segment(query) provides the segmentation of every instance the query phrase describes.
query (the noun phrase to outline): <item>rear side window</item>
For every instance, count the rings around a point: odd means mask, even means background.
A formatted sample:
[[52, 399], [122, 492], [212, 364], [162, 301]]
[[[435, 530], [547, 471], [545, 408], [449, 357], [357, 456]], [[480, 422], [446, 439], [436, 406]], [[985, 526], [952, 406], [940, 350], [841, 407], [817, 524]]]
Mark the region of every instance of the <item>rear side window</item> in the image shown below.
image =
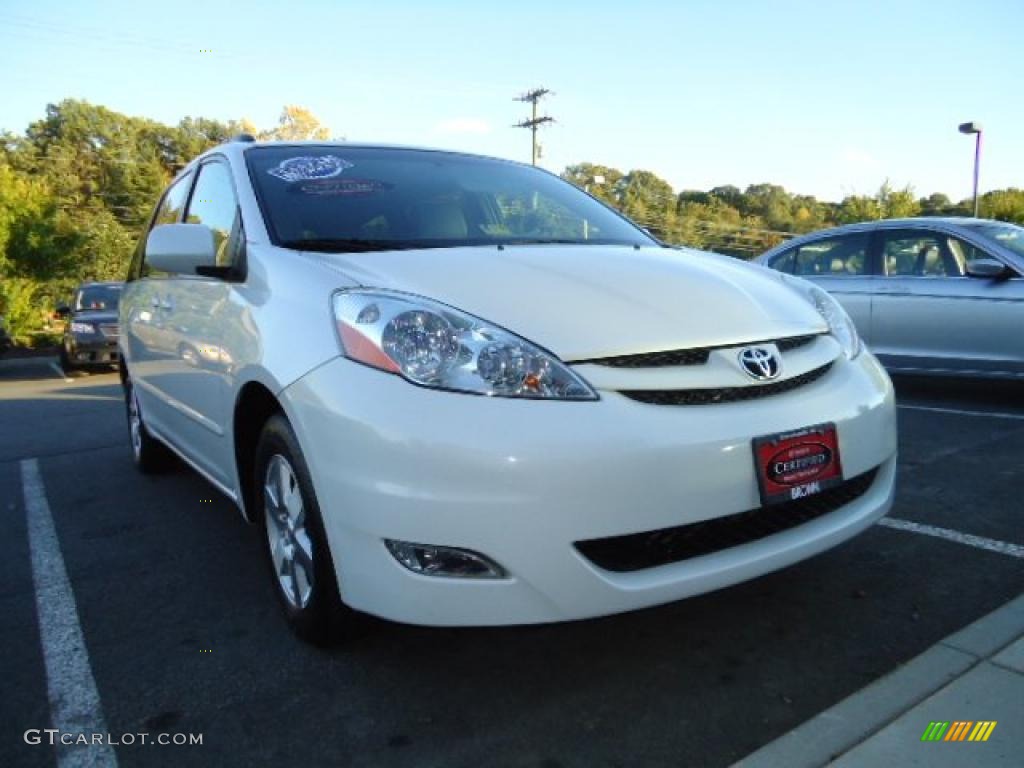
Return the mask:
[[806, 277], [815, 276], [854, 276], [867, 274], [869, 236], [866, 232], [808, 242], [777, 256], [770, 265], [777, 270]]

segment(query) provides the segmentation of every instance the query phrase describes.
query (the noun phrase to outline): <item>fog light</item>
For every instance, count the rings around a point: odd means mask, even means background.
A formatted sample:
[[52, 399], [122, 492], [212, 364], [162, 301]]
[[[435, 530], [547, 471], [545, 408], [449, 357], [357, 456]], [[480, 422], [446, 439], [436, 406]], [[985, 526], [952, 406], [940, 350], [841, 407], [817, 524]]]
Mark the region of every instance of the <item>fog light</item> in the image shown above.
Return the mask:
[[385, 540], [385, 545], [398, 562], [411, 571], [424, 575], [463, 578], [503, 578], [505, 574], [502, 568], [492, 561], [480, 554], [467, 550], [443, 546], [426, 545], [390, 540]]

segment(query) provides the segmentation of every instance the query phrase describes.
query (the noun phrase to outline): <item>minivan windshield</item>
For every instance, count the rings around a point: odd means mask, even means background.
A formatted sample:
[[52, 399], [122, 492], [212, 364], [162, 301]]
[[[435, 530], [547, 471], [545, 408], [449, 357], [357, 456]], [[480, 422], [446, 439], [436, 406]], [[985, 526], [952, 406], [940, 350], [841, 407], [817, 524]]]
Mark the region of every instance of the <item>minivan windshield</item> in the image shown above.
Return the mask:
[[78, 291], [74, 305], [74, 311], [100, 310], [117, 310], [123, 285], [117, 284], [109, 285], [95, 285], [84, 287]]
[[570, 184], [536, 168], [506, 161], [439, 151], [338, 145], [256, 146], [246, 153], [249, 172], [274, 242], [280, 246], [304, 250], [351, 252], [499, 244], [596, 244], [657, 245], [656, 241], [631, 223]]

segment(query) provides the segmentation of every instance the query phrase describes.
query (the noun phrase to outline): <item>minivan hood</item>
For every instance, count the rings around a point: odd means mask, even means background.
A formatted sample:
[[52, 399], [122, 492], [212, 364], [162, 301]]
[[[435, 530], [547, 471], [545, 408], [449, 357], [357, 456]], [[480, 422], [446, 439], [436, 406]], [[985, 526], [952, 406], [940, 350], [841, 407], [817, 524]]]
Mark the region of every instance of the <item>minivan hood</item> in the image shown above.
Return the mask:
[[727, 257], [695, 251], [652, 247], [615, 246], [531, 245], [497, 247], [470, 247], [347, 254], [316, 254], [320, 261], [340, 271], [361, 286], [403, 291], [431, 298], [501, 326], [557, 354], [562, 360], [573, 361], [674, 349], [739, 344], [827, 331], [826, 323], [812, 305], [770, 271]]

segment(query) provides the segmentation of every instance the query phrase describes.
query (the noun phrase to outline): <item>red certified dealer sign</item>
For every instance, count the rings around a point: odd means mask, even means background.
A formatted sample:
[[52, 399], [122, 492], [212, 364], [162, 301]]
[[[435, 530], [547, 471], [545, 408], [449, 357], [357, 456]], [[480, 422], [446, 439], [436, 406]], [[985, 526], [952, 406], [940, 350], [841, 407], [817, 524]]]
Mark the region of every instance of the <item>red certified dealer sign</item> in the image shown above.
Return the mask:
[[823, 424], [792, 432], [755, 438], [753, 442], [755, 465], [762, 505], [766, 505], [799, 499], [819, 493], [842, 482], [842, 473], [836, 428], [834, 424]]

